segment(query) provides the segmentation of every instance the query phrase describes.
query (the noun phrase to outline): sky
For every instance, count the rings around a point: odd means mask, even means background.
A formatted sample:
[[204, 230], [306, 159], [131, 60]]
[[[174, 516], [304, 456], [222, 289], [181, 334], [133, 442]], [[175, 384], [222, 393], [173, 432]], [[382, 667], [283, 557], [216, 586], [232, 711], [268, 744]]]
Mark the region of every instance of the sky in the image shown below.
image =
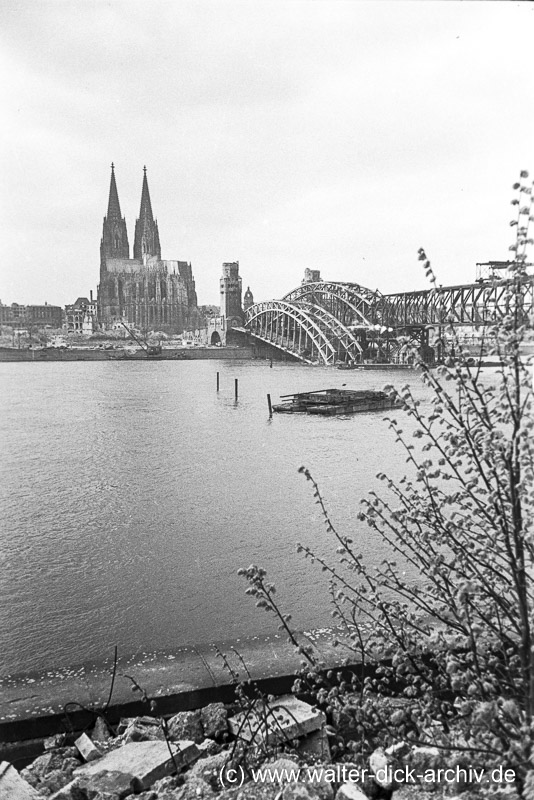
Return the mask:
[[354, 282], [385, 293], [427, 288], [416, 250], [424, 247], [443, 286], [474, 281], [476, 261], [503, 260], [509, 257], [512, 186], [522, 169], [534, 170], [534, 94], [531, 87], [534, 4], [522, 2], [291, 0], [152, 0], [3, 0], [0, 8], [1, 192], [2, 246], [0, 298], [3, 303], [64, 305], [97, 289], [103, 216], [106, 212], [112, 160], [132, 248], [145, 164], [164, 258], [192, 262], [199, 304], [217, 304], [222, 262], [239, 261], [244, 288], [250, 286], [256, 301], [282, 297], [301, 282], [305, 268], [319, 269], [324, 279]]

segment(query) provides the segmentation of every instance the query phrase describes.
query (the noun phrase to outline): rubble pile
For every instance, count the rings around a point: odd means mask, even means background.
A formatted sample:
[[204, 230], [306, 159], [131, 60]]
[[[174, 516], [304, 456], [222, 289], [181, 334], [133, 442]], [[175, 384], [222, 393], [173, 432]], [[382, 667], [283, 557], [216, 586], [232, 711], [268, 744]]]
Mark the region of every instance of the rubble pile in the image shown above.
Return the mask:
[[[200, 710], [181, 712], [168, 719], [147, 716], [123, 719], [116, 728], [111, 728], [102, 716], [98, 716], [90, 733], [84, 732], [71, 744], [65, 744], [66, 738], [60, 734], [44, 741], [45, 752], [19, 772], [8, 762], [0, 763], [0, 800], [172, 800], [420, 800], [441, 797], [442, 791], [434, 785], [430, 794], [421, 787], [401, 783], [391, 778], [393, 769], [410, 748], [402, 743], [386, 751], [376, 750], [366, 764], [333, 762], [328, 739], [332, 734], [323, 712], [290, 694], [273, 700], [257, 700], [235, 713], [221, 703], [213, 703]], [[424, 753], [428, 760], [434, 754]]]

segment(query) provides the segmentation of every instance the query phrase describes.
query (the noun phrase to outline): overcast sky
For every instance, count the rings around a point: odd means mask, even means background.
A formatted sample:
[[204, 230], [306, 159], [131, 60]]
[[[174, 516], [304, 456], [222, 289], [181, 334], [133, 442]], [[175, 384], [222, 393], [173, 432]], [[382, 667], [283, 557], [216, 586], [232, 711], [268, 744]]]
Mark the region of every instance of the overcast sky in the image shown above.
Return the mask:
[[141, 194], [142, 168], [146, 164], [154, 214], [158, 219], [163, 258], [192, 261], [200, 304], [217, 303], [222, 262], [239, 260], [245, 289], [249, 284], [256, 300], [280, 297], [300, 283], [305, 267], [318, 268], [325, 279], [353, 281], [388, 293], [426, 287], [416, 249], [424, 246], [443, 285], [473, 281], [476, 261], [509, 257], [512, 186], [521, 169], [534, 169], [534, 115], [533, 72], [534, 4], [518, 2], [355, 2], [335, 0], [235, 0], [155, 2], [75, 0], [3, 0], [0, 8], [2, 132], [2, 250], [0, 296], [2, 302], [65, 304], [97, 287], [102, 220], [107, 207], [111, 161], [115, 162], [120, 202], [132, 247]]

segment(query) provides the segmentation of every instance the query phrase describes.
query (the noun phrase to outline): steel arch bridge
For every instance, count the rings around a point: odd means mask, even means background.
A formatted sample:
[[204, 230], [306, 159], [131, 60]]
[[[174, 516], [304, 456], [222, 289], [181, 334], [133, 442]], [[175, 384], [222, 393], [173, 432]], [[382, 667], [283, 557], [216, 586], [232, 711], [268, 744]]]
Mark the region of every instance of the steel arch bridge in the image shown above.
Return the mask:
[[[428, 348], [430, 328], [440, 330], [446, 326], [489, 326], [511, 312], [509, 287], [511, 282], [490, 280], [477, 283], [422, 291], [385, 295], [355, 283], [320, 281], [304, 283], [280, 299], [258, 303], [247, 309], [244, 326], [253, 337], [269, 343], [304, 362], [328, 364], [358, 361], [370, 356], [375, 360], [390, 361], [396, 358], [410, 339], [422, 348]], [[516, 296], [520, 314], [534, 314], [534, 277], [525, 276], [520, 279]]]

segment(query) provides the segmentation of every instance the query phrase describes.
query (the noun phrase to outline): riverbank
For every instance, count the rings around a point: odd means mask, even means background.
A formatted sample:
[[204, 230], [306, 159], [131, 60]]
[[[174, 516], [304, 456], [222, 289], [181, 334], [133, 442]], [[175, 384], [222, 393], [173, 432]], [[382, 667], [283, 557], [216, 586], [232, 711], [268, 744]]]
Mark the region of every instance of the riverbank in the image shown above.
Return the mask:
[[[133, 678], [149, 698], [157, 701], [159, 714], [170, 714], [198, 708], [212, 702], [233, 702], [235, 681], [230, 669], [242, 680], [253, 679], [265, 693], [281, 693], [290, 691], [295, 675], [299, 672], [302, 657], [281, 633], [248, 637], [202, 645], [186, 645], [172, 650], [148, 652], [132, 657], [119, 656], [115, 669], [113, 657], [100, 664], [85, 664], [0, 678], [0, 754], [0, 760], [11, 753], [35, 750], [36, 740], [65, 730], [67, 706], [69, 722], [75, 730], [83, 730], [94, 718], [93, 710], [107, 708], [106, 716], [113, 724], [123, 717], [146, 713], [146, 705], [138, 694], [132, 693]], [[334, 647], [335, 628], [301, 633], [301, 642], [312, 648], [329, 669], [339, 666], [348, 655], [344, 650]], [[20, 744], [27, 741], [27, 748]]]
[[[326, 706], [314, 693], [295, 696], [291, 691], [295, 672], [299, 672], [301, 655], [281, 635], [259, 636], [201, 647], [182, 647], [171, 653], [145, 654], [142, 659], [128, 659], [97, 669], [87, 667], [45, 673], [40, 680], [27, 676], [7, 680], [12, 702], [24, 705], [41, 695], [46, 702], [59, 703], [54, 734], [19, 742], [5, 742], [5, 722], [0, 725], [0, 799], [5, 800], [79, 800], [93, 798], [120, 800], [139, 796], [146, 800], [314, 800], [424, 800], [451, 797], [450, 791], [475, 790], [469, 797], [484, 797], [490, 788], [494, 797], [519, 798], [509, 784], [515, 781], [514, 769], [474, 770], [459, 761], [454, 770], [438, 748], [398, 738], [386, 747], [383, 740], [385, 720], [393, 711], [406, 708], [406, 697], [372, 697], [378, 714], [374, 729], [362, 743], [356, 718], [363, 699], [359, 692], [346, 694], [341, 705]], [[344, 652], [334, 646], [334, 629], [298, 634], [301, 644], [310, 645], [325, 669], [342, 666]], [[86, 701], [67, 699], [73, 690]], [[360, 678], [371, 673], [357, 664]]]
[[82, 361], [86, 362], [97, 361], [162, 361], [217, 360], [242, 360], [269, 359], [281, 361], [294, 361], [292, 357], [268, 345], [264, 345], [240, 347], [217, 347], [213, 346], [199, 347], [163, 348], [161, 355], [148, 357], [143, 349], [116, 347], [111, 349], [97, 348], [54, 348], [32, 349], [0, 348], [0, 362], [30, 362], [37, 363]]

